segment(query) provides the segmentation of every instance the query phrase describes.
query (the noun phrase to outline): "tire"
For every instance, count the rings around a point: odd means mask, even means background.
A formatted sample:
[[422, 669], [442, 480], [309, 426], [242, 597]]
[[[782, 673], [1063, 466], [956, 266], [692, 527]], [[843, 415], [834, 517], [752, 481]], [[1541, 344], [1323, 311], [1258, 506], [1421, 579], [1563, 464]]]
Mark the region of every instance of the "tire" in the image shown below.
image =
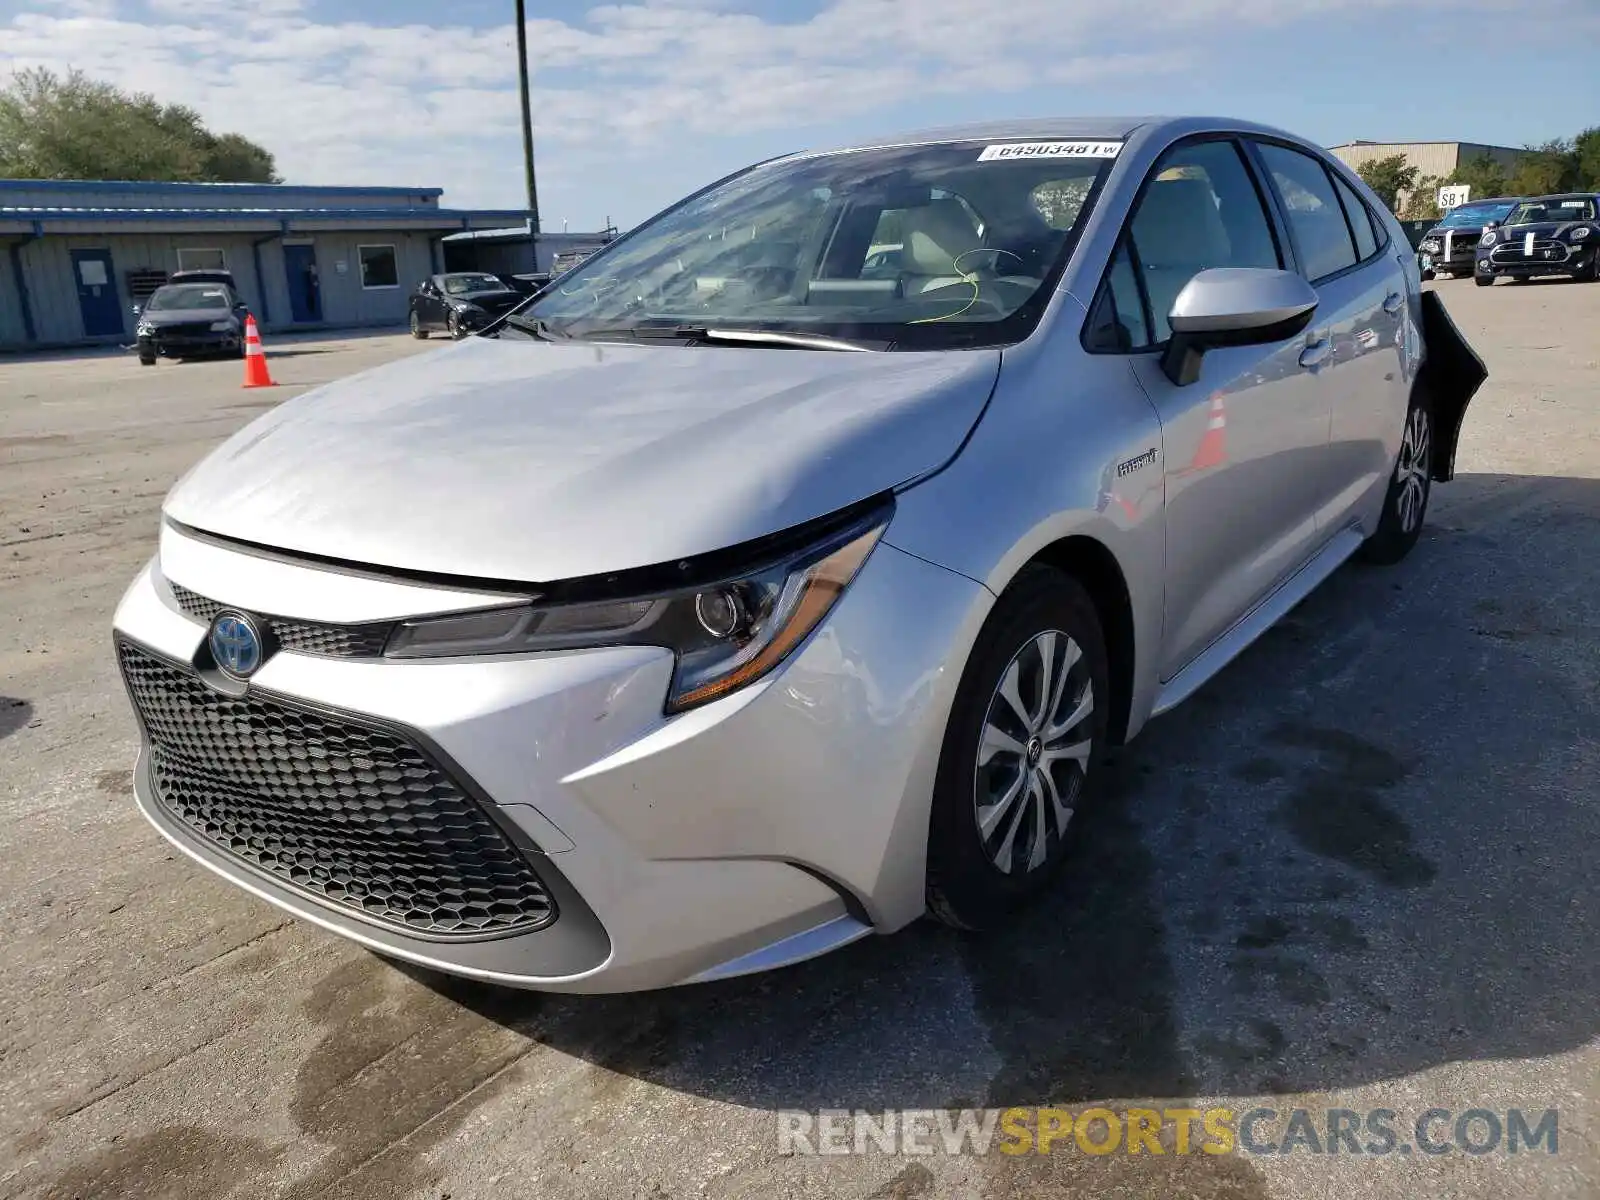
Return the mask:
[[1600, 282], [1600, 249], [1595, 250], [1587, 267], [1574, 275], [1577, 280], [1591, 282]]
[[466, 336], [466, 332], [462, 327], [458, 317], [452, 312], [446, 317], [446, 331], [452, 340], [460, 340]]
[[1475, 282], [1477, 286], [1482, 287], [1492, 286], [1495, 281], [1495, 277], [1491, 275], [1484, 275], [1480, 274], [1475, 276]]
[[139, 361], [142, 366], [152, 366], [156, 365], [157, 360], [154, 355], [139, 355]]
[[1431, 467], [1434, 436], [1431, 408], [1424, 390], [1416, 388], [1407, 412], [1402, 444], [1393, 469], [1377, 529], [1356, 552], [1362, 560], [1377, 565], [1395, 565], [1408, 555], [1420, 537], [1431, 492]]
[[[926, 893], [929, 911], [944, 924], [969, 931], [990, 928], [1039, 892], [1059, 868], [1074, 828], [1072, 814], [1085, 800], [1107, 732], [1108, 667], [1103, 635], [1093, 602], [1078, 581], [1052, 568], [1029, 566], [998, 601], [968, 659], [948, 721], [935, 784], [930, 820]], [[1042, 702], [1042, 666], [1046, 650], [1052, 656], [1052, 678], [1061, 681], [1054, 706]], [[1040, 775], [1046, 775], [1061, 803], [1055, 804]], [[1022, 708], [1007, 700], [1003, 688], [1009, 687]]]
[[426, 340], [428, 337], [428, 331], [422, 327], [418, 314], [414, 308], [409, 315], [409, 324], [411, 336], [418, 340]]

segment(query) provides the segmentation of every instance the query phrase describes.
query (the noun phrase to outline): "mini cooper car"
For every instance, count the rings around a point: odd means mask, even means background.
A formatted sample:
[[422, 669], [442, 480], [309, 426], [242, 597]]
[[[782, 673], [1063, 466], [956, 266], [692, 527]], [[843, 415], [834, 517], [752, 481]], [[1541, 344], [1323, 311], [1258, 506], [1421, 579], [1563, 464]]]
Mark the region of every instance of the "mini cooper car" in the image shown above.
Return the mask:
[[1495, 227], [1505, 219], [1521, 200], [1515, 197], [1499, 197], [1460, 205], [1449, 212], [1436, 224], [1426, 231], [1418, 247], [1420, 269], [1425, 279], [1443, 276], [1470, 275], [1474, 272], [1475, 252], [1480, 237], [1485, 230]]
[[1475, 278], [1478, 286], [1489, 286], [1502, 276], [1519, 283], [1535, 277], [1559, 275], [1590, 281], [1600, 280], [1600, 211], [1600, 194], [1582, 193], [1557, 195], [1527, 199], [1517, 205], [1498, 228], [1486, 230], [1477, 245]]
[[409, 326], [413, 337], [424, 339], [432, 332], [443, 332], [458, 340], [491, 324], [495, 319], [522, 302], [526, 296], [498, 276], [487, 272], [456, 272], [433, 276], [423, 281], [414, 289], [409, 302]]
[[133, 792], [147, 819], [185, 855], [264, 900], [394, 959], [501, 984], [574, 993], [653, 988], [763, 971], [932, 916], [990, 937], [1052, 882], [1094, 796], [1102, 754], [1186, 699], [1350, 558], [1393, 564], [1417, 544], [1432, 486], [1452, 477], [1459, 429], [1485, 371], [1420, 275], [1399, 223], [1353, 173], [1313, 143], [1262, 124], [1168, 118], [1039, 120], [937, 130], [770, 159], [710, 185], [619, 238], [493, 326], [444, 350], [337, 381], [280, 404], [210, 453], [165, 498], [158, 546], [114, 615], [115, 654], [143, 733]]
[[243, 322], [249, 309], [230, 284], [221, 282], [185, 282], [169, 282], [152, 293], [142, 306], [136, 306], [136, 349], [141, 365], [154, 365], [159, 357], [182, 358], [222, 355], [237, 357], [244, 354]]

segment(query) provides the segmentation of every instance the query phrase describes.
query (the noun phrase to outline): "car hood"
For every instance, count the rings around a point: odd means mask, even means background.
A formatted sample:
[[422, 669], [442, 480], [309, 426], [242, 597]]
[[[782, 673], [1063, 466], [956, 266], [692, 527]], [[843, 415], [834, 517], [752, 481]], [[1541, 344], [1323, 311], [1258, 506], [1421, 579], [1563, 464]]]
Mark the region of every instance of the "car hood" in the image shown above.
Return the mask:
[[155, 327], [178, 324], [189, 324], [227, 319], [234, 315], [230, 308], [226, 305], [216, 308], [201, 308], [197, 309], [144, 311], [139, 316], [139, 322]]
[[444, 299], [453, 304], [465, 304], [474, 305], [493, 311], [501, 311], [522, 301], [525, 297], [520, 293], [508, 289], [503, 291], [469, 293], [457, 295], [446, 295]]
[[1584, 219], [1564, 222], [1541, 222], [1503, 226], [1496, 229], [1497, 241], [1515, 242], [1524, 239], [1530, 232], [1538, 239], [1543, 240], [1554, 239], [1565, 240], [1565, 235], [1571, 230], [1592, 224]]
[[233, 435], [177, 483], [163, 506], [169, 518], [200, 530], [288, 551], [380, 567], [533, 583], [605, 573], [707, 553], [799, 525], [937, 469], [954, 455], [982, 412], [996, 380], [1001, 352], [861, 353], [734, 347], [632, 346], [473, 338], [327, 385], [283, 404]]

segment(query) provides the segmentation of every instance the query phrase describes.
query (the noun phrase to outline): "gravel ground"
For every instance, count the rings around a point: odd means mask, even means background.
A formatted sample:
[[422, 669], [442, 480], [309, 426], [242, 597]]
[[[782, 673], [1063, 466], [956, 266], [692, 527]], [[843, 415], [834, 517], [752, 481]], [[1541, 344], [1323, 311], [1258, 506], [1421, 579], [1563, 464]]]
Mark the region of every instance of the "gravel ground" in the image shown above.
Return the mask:
[[[135, 731], [109, 655], [108, 619], [120, 592], [152, 549], [160, 496], [208, 447], [286, 395], [429, 346], [391, 335], [271, 344], [274, 392], [240, 391], [238, 362], [139, 366], [125, 354], [0, 358], [0, 1114], [0, 1195], [38, 1197], [760, 1197], [1191, 1197], [1213, 1199], [1600, 1197], [1600, 928], [1594, 896], [1600, 766], [1600, 287], [1554, 283], [1480, 290], [1451, 280], [1437, 285], [1492, 372], [1468, 416], [1454, 484], [1438, 489], [1423, 542], [1400, 569], [1346, 568], [1182, 709], [1152, 724], [1114, 771], [1061, 894], [999, 937], [973, 942], [927, 925], [767, 977], [635, 997], [565, 998], [493, 991], [397, 968], [280, 914], [177, 857], [137, 815], [129, 794]], [[1425, 1109], [1559, 1110], [1559, 1153], [1319, 1154], [780, 1155], [776, 1109], [1180, 1106], [1277, 1109], [1257, 1139], [1277, 1140], [1291, 1109], [1394, 1109], [1402, 1136]]]

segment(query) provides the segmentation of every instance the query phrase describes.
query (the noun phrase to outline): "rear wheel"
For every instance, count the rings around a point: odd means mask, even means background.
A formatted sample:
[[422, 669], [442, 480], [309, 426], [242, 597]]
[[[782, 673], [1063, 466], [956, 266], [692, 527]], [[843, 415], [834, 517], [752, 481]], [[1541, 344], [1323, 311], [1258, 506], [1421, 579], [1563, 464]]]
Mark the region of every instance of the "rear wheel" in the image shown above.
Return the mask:
[[423, 340], [428, 337], [428, 333], [423, 327], [417, 312], [414, 308], [410, 313], [409, 320], [410, 332], [413, 337], [419, 340]]
[[1420, 388], [1413, 391], [1401, 444], [1377, 529], [1360, 547], [1359, 556], [1367, 562], [1382, 565], [1396, 564], [1409, 553], [1419, 539], [1431, 490], [1432, 432], [1431, 409], [1425, 394]]
[[1030, 567], [999, 600], [968, 660], [947, 727], [935, 786], [929, 832], [927, 890], [928, 909], [942, 922], [964, 930], [989, 928], [1047, 884], [1060, 863], [1107, 727], [1108, 667], [1101, 628], [1091, 597], [1073, 578], [1048, 567]]

